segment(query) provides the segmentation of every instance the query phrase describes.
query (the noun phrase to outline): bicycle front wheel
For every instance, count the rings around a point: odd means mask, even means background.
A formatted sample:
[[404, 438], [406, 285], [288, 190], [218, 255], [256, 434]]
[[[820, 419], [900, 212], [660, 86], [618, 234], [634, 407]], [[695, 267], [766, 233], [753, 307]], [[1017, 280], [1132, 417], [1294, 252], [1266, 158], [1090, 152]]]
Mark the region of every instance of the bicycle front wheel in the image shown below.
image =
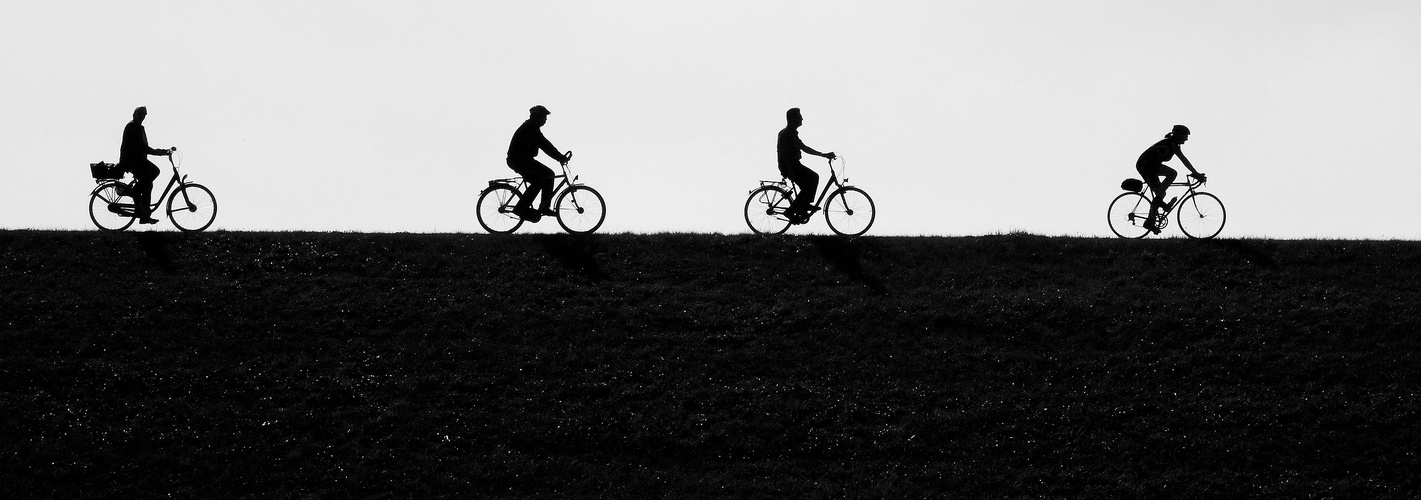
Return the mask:
[[555, 205], [559, 224], [569, 233], [582, 234], [594, 232], [601, 226], [605, 219], [605, 203], [601, 195], [596, 190], [586, 186], [573, 186], [560, 194], [557, 198]]
[[511, 211], [520, 194], [512, 187], [505, 184], [497, 184], [484, 190], [477, 201], [476, 214], [479, 223], [486, 231], [496, 234], [504, 234], [513, 232], [521, 226], [523, 220]]
[[192, 232], [203, 231], [213, 223], [217, 210], [217, 205], [215, 197], [209, 189], [199, 184], [185, 184], [170, 196], [168, 200], [167, 209], [169, 218], [176, 228], [186, 232]]
[[863, 190], [853, 187], [844, 187], [834, 192], [828, 199], [824, 208], [824, 216], [831, 229], [839, 235], [856, 236], [864, 234], [872, 225], [876, 216], [875, 206], [871, 198]]
[[1226, 217], [1225, 209], [1221, 201], [1215, 196], [1209, 193], [1198, 192], [1181, 200], [1175, 210], [1180, 229], [1190, 238], [1205, 239], [1213, 238], [1220, 233], [1225, 223]]
[[784, 213], [789, 206], [790, 202], [788, 193], [782, 188], [772, 185], [765, 185], [751, 192], [745, 203], [744, 216], [747, 224], [753, 232], [760, 234], [780, 234], [785, 232], [791, 223]]
[[[135, 220], [132, 215], [134, 204], [134, 199], [126, 194], [120, 195], [119, 190], [122, 185], [116, 182], [109, 182], [99, 187], [96, 191], [92, 193], [89, 202], [89, 213], [92, 221], [100, 230], [109, 231], [121, 231], [132, 225]], [[122, 213], [123, 207], [127, 207], [127, 214]]]
[[1146, 196], [1135, 192], [1127, 192], [1118, 196], [1113, 200], [1108, 209], [1108, 223], [1113, 233], [1122, 238], [1141, 238], [1147, 235], [1150, 231], [1143, 226], [1148, 219], [1151, 202]]

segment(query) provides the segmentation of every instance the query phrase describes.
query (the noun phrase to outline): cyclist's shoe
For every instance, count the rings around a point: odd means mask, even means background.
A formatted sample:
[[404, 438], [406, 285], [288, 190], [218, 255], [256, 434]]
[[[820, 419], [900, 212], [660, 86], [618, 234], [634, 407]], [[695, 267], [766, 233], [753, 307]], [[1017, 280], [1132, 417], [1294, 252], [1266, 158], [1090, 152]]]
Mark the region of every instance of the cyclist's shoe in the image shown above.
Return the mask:
[[516, 207], [511, 211], [522, 220], [536, 223], [543, 217], [539, 211], [530, 207]]
[[1172, 211], [1173, 208], [1178, 200], [1178, 197], [1173, 197], [1170, 201], [1166, 203], [1162, 199], [1158, 199], [1154, 201], [1154, 205], [1160, 207], [1166, 212]]
[[1160, 234], [1161, 230], [1154, 221], [1153, 219], [1147, 221], [1143, 224], [1143, 228], [1149, 231], [1154, 234]]
[[544, 208], [539, 210], [539, 215], [547, 217], [557, 217], [558, 212], [552, 209], [548, 208]]
[[158, 220], [150, 217], [144, 217], [139, 219], [139, 224], [155, 224], [159, 222]]
[[107, 208], [111, 213], [122, 215], [122, 210], [118, 203], [109, 203]]
[[798, 225], [808, 223], [811, 218], [810, 214], [800, 211], [789, 213], [787, 215], [790, 222], [792, 224]]

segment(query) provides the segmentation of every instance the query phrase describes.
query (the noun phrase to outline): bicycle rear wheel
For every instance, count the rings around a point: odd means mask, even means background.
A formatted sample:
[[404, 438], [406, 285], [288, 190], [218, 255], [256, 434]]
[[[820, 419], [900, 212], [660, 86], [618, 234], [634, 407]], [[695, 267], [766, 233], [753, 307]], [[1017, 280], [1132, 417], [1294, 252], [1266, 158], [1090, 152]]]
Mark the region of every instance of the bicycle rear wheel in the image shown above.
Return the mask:
[[490, 233], [501, 234], [511, 233], [519, 228], [524, 221], [511, 211], [520, 194], [512, 187], [505, 184], [496, 184], [483, 191], [477, 201], [476, 216], [481, 226]]
[[760, 234], [780, 234], [785, 232], [791, 223], [784, 213], [789, 206], [790, 202], [788, 193], [782, 188], [772, 185], [765, 185], [751, 192], [745, 203], [744, 216], [747, 224], [753, 232]]
[[863, 190], [853, 187], [844, 187], [830, 195], [823, 210], [825, 219], [832, 230], [838, 234], [848, 236], [856, 236], [864, 234], [872, 225], [876, 216], [874, 201]]
[[569, 233], [582, 234], [594, 232], [601, 226], [605, 219], [605, 203], [601, 195], [596, 190], [586, 186], [578, 185], [564, 191], [557, 197], [555, 205], [559, 224]]
[[168, 200], [167, 209], [169, 218], [176, 228], [186, 232], [203, 231], [213, 223], [217, 210], [217, 204], [214, 196], [209, 189], [199, 184], [185, 184], [170, 196]]
[[1143, 226], [1148, 219], [1151, 202], [1147, 197], [1139, 193], [1127, 192], [1116, 197], [1109, 206], [1108, 213], [1108, 223], [1113, 233], [1122, 238], [1142, 238], [1151, 232]]
[[[89, 202], [89, 212], [92, 222], [100, 229], [106, 231], [121, 231], [132, 225], [135, 220], [132, 215], [135, 200], [127, 194], [119, 195], [119, 188], [123, 185], [114, 181], [102, 185], [92, 193]], [[122, 206], [127, 206], [127, 214], [117, 212]]]
[[1226, 211], [1221, 201], [1215, 196], [1209, 193], [1198, 192], [1181, 200], [1175, 210], [1180, 229], [1190, 238], [1205, 239], [1213, 238], [1220, 233], [1226, 219]]

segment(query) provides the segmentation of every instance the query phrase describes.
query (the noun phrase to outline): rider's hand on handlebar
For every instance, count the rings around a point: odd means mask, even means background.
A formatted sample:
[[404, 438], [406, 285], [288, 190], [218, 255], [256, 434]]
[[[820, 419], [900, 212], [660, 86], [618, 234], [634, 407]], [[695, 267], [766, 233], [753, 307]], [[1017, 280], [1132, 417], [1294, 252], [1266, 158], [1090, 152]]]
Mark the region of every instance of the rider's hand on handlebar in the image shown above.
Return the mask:
[[1201, 182], [1207, 182], [1207, 179], [1205, 174], [1196, 172], [1197, 173], [1190, 174], [1190, 177], [1194, 178], [1200, 181]]
[[837, 154], [833, 152], [829, 152], [824, 156], [830, 160], [833, 160], [837, 158]]

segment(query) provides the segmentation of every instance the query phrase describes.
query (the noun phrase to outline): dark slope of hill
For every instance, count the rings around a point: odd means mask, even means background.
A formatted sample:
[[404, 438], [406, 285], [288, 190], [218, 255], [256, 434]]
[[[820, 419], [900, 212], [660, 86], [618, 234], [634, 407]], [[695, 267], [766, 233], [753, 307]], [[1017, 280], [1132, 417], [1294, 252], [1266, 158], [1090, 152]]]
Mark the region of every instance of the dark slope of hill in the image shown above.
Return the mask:
[[685, 235], [520, 236], [279, 233], [100, 233], [0, 232], [0, 476], [11, 491], [34, 497], [183, 496], [626, 496], [695, 497], [1138, 495], [1417, 496], [1421, 372], [1421, 244], [1405, 242], [1135, 241], [1007, 236], [964, 238], [862, 238]]

